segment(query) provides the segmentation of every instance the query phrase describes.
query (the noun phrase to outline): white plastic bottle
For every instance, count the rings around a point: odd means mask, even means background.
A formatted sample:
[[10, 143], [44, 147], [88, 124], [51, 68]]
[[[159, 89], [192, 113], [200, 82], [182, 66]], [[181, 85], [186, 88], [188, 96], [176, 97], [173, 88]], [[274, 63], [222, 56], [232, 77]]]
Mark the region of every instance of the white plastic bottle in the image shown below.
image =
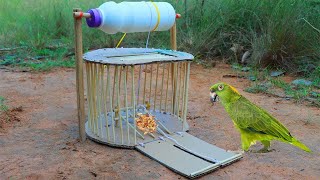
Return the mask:
[[91, 14], [91, 18], [87, 18], [87, 23], [89, 27], [93, 27], [98, 28], [105, 32], [110, 34], [114, 34], [118, 32], [128, 33], [137, 32], [164, 31], [170, 29], [174, 24], [176, 18], [176, 14], [174, 9], [170, 3], [164, 2], [126, 2], [116, 3], [111, 1], [103, 4], [99, 7], [95, 9], [91, 9], [87, 12]]

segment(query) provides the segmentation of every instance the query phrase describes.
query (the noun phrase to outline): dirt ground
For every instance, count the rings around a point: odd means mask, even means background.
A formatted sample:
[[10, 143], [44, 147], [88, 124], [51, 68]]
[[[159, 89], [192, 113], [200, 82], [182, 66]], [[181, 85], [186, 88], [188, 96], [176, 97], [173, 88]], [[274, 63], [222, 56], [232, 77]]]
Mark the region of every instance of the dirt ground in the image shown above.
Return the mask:
[[[82, 144], [78, 140], [78, 134], [75, 87], [75, 69], [57, 69], [47, 73], [10, 72], [0, 69], [0, 95], [8, 99], [7, 104], [11, 107], [21, 107], [20, 111], [15, 111], [14, 115], [17, 120], [3, 127], [0, 131], [0, 179], [185, 179], [165, 167], [134, 150], [118, 149], [98, 144], [89, 140]], [[314, 153], [307, 153], [293, 146], [278, 142], [273, 142], [272, 147], [274, 151], [264, 154], [247, 152], [240, 161], [202, 177], [201, 179], [320, 179], [320, 108], [296, 104], [285, 99], [272, 97], [260, 94], [250, 94], [243, 91], [249, 82], [243, 79], [231, 78], [222, 78], [223, 75], [231, 72], [230, 67], [219, 63], [214, 69], [205, 69], [198, 65], [191, 65], [191, 79], [188, 120], [190, 127], [189, 133], [212, 144], [228, 150], [238, 150], [240, 146], [240, 135], [234, 128], [231, 120], [219, 103], [213, 106], [209, 100], [209, 86], [219, 81], [224, 81], [233, 85], [247, 98], [266, 109], [283, 123], [290, 130], [292, 135], [296, 137], [312, 149]]]

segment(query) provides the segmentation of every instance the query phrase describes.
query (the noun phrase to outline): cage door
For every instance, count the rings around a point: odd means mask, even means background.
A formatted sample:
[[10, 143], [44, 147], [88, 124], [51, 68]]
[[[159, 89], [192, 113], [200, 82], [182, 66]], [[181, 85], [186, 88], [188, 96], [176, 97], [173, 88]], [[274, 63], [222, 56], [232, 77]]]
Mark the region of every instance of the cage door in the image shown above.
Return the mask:
[[144, 144], [141, 144], [136, 147], [140, 152], [157, 161], [172, 170], [184, 176], [191, 178], [197, 177], [210, 172], [220, 167], [225, 166], [234, 162], [242, 157], [242, 155], [229, 152], [216, 146], [212, 145], [193, 136], [185, 132], [165, 137], [161, 140], [161, 139]]

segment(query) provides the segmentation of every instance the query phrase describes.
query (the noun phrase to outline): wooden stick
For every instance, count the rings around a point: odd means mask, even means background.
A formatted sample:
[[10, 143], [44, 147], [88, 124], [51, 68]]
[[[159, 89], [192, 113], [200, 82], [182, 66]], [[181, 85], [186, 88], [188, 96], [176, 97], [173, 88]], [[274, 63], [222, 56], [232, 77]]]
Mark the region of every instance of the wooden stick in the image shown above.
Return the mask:
[[90, 104], [91, 104], [89, 108], [90, 108], [91, 116], [91, 122], [90, 120], [91, 128], [92, 132], [94, 132], [94, 117], [93, 102], [94, 102], [93, 99], [93, 93], [94, 95], [93, 88], [93, 63], [90, 62], [89, 65], [89, 69], [90, 83], [89, 81], [90, 87]]
[[96, 64], [97, 70], [97, 108], [98, 106], [97, 111], [97, 122], [98, 136], [101, 137], [101, 135], [102, 125], [100, 120], [101, 112], [101, 83], [100, 85], [101, 81], [101, 66], [100, 64]]
[[128, 69], [126, 65], [125, 70], [126, 72], [124, 74], [123, 86], [125, 95], [124, 100], [125, 98], [125, 104], [124, 102], [125, 106], [126, 117], [125, 121], [126, 119], [127, 129], [127, 142], [129, 146], [130, 144], [130, 139], [129, 124], [129, 118], [128, 109], [127, 94], [127, 71], [128, 73], [127, 69]]
[[[113, 81], [113, 85], [112, 96], [113, 100], [114, 100], [115, 92], [116, 78], [116, 67], [113, 68], [114, 72], [114, 74], [113, 78], [114, 76]], [[112, 103], [113, 109], [115, 107], [114, 103], [115, 105], [115, 101], [113, 101], [113, 105]]]
[[183, 89], [184, 91], [181, 93], [183, 93], [182, 96], [182, 107], [181, 118], [185, 117], [184, 116], [184, 111], [185, 101], [185, 97], [184, 92], [185, 94], [185, 80], [187, 76], [186, 75], [186, 66], [187, 68], [186, 64], [188, 64], [184, 62], [182, 65], [183, 65], [183, 76], [184, 74], [183, 81]]
[[159, 63], [157, 63], [156, 78], [155, 92], [154, 101], [154, 108], [152, 109], [156, 110], [156, 106], [157, 94], [158, 82], [159, 68]]
[[174, 24], [170, 30], [170, 35], [171, 49], [173, 50], [177, 50], [177, 42], [176, 38], [177, 36], [177, 32], [176, 23], [174, 23]]
[[184, 111], [183, 124], [183, 128], [184, 132], [186, 130], [185, 127], [187, 113], [187, 109], [188, 95], [189, 80], [190, 72], [190, 66], [191, 62], [188, 62], [187, 67], [185, 82], [185, 104], [184, 109], [185, 107]]
[[[104, 115], [105, 113], [106, 127], [106, 132], [107, 140], [110, 141], [109, 126], [109, 119], [107, 115], [108, 113], [107, 101], [108, 102], [107, 98], [109, 94], [109, 86], [110, 78], [109, 65], [107, 65], [106, 73], [107, 77], [107, 79], [104, 96], [105, 111]], [[112, 114], [112, 109], [108, 112], [111, 112]]]
[[160, 97], [160, 109], [159, 107], [161, 113], [162, 109], [162, 105], [163, 91], [164, 83], [165, 69], [165, 65], [167, 64], [163, 64], [162, 78], [161, 81], [161, 89], [160, 94], [161, 92]]
[[103, 130], [104, 130], [102, 121], [103, 117], [102, 119], [102, 113], [104, 116], [104, 118], [106, 113], [105, 108], [105, 104], [106, 100], [105, 102], [104, 87], [105, 87], [104, 84], [104, 65], [102, 64], [98, 65], [100, 66], [100, 72], [101, 76], [100, 83], [100, 89], [101, 99], [100, 101], [101, 105], [100, 106], [101, 110], [100, 119], [100, 124], [101, 130], [100, 128], [101, 133], [101, 137], [104, 138], [104, 135]]
[[[117, 92], [118, 88], [118, 79], [119, 81], [118, 74], [118, 66], [115, 66], [114, 69], [114, 77], [113, 92], [113, 106], [115, 114], [115, 118], [118, 118], [118, 113], [120, 112], [117, 112], [118, 106]], [[115, 119], [115, 127], [118, 127], [118, 120]]]
[[153, 64], [151, 64], [151, 70], [150, 74], [151, 72], [150, 80], [150, 84], [149, 88], [150, 88], [149, 94], [149, 98], [148, 102], [150, 105], [151, 108], [151, 103], [152, 89], [152, 85], [153, 71]]
[[177, 67], [176, 69], [177, 63], [173, 63], [172, 70], [172, 79], [171, 77], [172, 83], [172, 92], [171, 111], [173, 115], [175, 113], [176, 97], [177, 81]]
[[[83, 61], [82, 56], [83, 52], [82, 33], [82, 23], [81, 19], [74, 18], [75, 39], [75, 49], [76, 69], [76, 79], [77, 99], [78, 118], [79, 128], [79, 134], [81, 142], [83, 142], [86, 140], [85, 125], [85, 109], [84, 102], [85, 104], [84, 97], [84, 92], [83, 71]], [[73, 12], [79, 12], [82, 10], [80, 9], [74, 9]]]
[[[141, 84], [141, 79], [142, 65], [140, 65], [139, 72], [138, 80]], [[140, 86], [138, 87], [137, 98], [137, 104], [139, 104], [140, 92]], [[135, 96], [134, 94], [133, 96]]]
[[134, 142], [136, 145], [136, 138], [137, 134], [136, 127], [135, 115], [136, 111], [135, 94], [135, 90], [134, 75], [134, 66], [131, 66], [131, 75], [132, 81], [131, 79], [132, 83], [132, 101], [133, 113], [134, 129], [135, 130], [134, 133]]
[[147, 63], [145, 66], [145, 72], [144, 85], [143, 95], [143, 99], [142, 104], [146, 103], [145, 102], [145, 100], [146, 96], [145, 98], [146, 92], [146, 88], [147, 74]]
[[90, 89], [91, 89], [90, 86], [90, 78], [89, 63], [87, 62], [85, 63], [86, 69], [86, 77], [87, 81], [86, 82], [87, 86], [86, 91], [87, 89], [87, 95], [88, 111], [88, 116], [87, 114], [88, 120], [88, 126], [91, 130], [91, 108], [90, 110], [91, 104], [91, 99], [90, 92], [91, 94]]
[[181, 71], [181, 67], [180, 64], [182, 63], [178, 63], [177, 66], [177, 81], [178, 79], [177, 84], [177, 97], [176, 110], [176, 114], [179, 118], [180, 100], [180, 94], [182, 81], [181, 77], [182, 77]]
[[[140, 137], [140, 138], [144, 140], [145, 139], [143, 135], [141, 135], [143, 134], [139, 132], [135, 127], [130, 124], [129, 123], [129, 127], [133, 129], [136, 135], [137, 133]], [[135, 139], [135, 141], [136, 141], [136, 140]], [[136, 143], [135, 142], [135, 144], [136, 144]]]
[[114, 101], [112, 92], [111, 91], [110, 78], [111, 74], [110, 69], [110, 65], [108, 65], [107, 68], [108, 73], [108, 77], [106, 78], [108, 78], [107, 83], [108, 81], [107, 85], [109, 94], [109, 99], [110, 111], [109, 111], [111, 115], [111, 121], [113, 136], [113, 140], [114, 144], [116, 140], [115, 137], [115, 119], [113, 111], [113, 101]]
[[[171, 49], [173, 50], [177, 50], [177, 43], [176, 38], [177, 34], [176, 23], [174, 23], [174, 24], [170, 30], [170, 35]], [[176, 83], [174, 77], [175, 79], [175, 74], [176, 74], [174, 70], [175, 70], [175, 64], [172, 68], [172, 87], [173, 87], [172, 91], [173, 95], [172, 100], [172, 105], [171, 109], [173, 114], [174, 114], [175, 106], [174, 108], [175, 104], [175, 95]]]
[[167, 112], [167, 107], [168, 93], [169, 87], [170, 71], [172, 64], [168, 64], [167, 70], [168, 68], [167, 75], [167, 80], [166, 87], [165, 102], [165, 112]]
[[93, 103], [94, 119], [93, 117], [94, 121], [94, 133], [97, 134], [97, 106], [96, 108], [97, 104], [97, 86], [96, 88], [97, 84], [97, 72], [96, 63], [93, 63], [93, 87], [92, 85], [93, 91]]
[[117, 104], [117, 111], [118, 115], [116, 116], [120, 119], [117, 121], [116, 122], [120, 124], [120, 130], [121, 140], [121, 144], [124, 144], [123, 131], [122, 121], [120, 117], [121, 116], [121, 112], [120, 97], [120, 88], [119, 90], [120, 83], [120, 79], [119, 74], [121, 75], [120, 71], [121, 72], [122, 71], [121, 66], [116, 66], [117, 72], [117, 79], [116, 83], [117, 85], [116, 90], [117, 90], [116, 94]]
[[164, 127], [164, 129], [167, 133], [172, 134], [172, 133], [167, 127], [163, 125], [164, 124], [160, 122], [162, 121], [158, 121], [158, 123], [163, 129]]

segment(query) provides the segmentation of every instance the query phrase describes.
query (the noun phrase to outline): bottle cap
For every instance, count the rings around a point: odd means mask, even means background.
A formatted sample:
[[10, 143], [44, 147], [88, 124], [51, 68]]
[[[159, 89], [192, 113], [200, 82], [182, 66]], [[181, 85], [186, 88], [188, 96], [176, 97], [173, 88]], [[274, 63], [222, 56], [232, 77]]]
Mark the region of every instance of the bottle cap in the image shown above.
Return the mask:
[[90, 18], [86, 18], [86, 21], [88, 26], [93, 28], [98, 27], [101, 25], [102, 21], [102, 19], [100, 11], [97, 9], [91, 9], [87, 11], [88, 14], [89, 12], [91, 16]]

